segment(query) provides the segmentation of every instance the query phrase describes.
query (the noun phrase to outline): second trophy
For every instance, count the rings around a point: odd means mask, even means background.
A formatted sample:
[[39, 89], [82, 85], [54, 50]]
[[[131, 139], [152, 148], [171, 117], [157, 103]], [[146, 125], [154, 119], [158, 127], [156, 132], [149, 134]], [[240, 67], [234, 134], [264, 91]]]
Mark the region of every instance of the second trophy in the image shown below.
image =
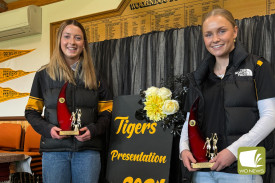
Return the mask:
[[57, 118], [59, 125], [59, 127], [63, 130], [59, 132], [59, 135], [78, 135], [80, 134], [79, 129], [81, 126], [81, 116], [82, 114], [81, 109], [76, 109], [76, 111], [70, 112], [67, 106], [66, 97], [66, 90], [68, 83], [66, 82], [61, 89], [60, 93], [59, 94], [57, 105]]
[[191, 163], [191, 167], [194, 168], [210, 168], [215, 164], [208, 161], [213, 158], [217, 155], [217, 144], [218, 138], [217, 133], [212, 133], [212, 135], [209, 139], [209, 137], [204, 138], [201, 132], [197, 123], [197, 108], [199, 100], [199, 97], [194, 103], [191, 108], [188, 123], [188, 133], [190, 149], [194, 157], [197, 161], [197, 163]]

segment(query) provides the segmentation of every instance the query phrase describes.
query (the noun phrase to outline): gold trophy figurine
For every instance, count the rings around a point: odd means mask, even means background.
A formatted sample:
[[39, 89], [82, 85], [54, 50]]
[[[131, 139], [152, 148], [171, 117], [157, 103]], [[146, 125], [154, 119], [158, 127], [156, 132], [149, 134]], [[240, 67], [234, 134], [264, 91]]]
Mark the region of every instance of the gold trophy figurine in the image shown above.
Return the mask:
[[75, 131], [79, 132], [79, 128], [81, 127], [81, 118], [82, 112], [81, 114], [81, 109], [77, 109], [76, 111], [77, 115], [77, 120], [78, 121], [74, 122], [73, 126], [74, 130]]
[[217, 154], [217, 144], [218, 138], [216, 133], [213, 134], [215, 135], [211, 134], [213, 135], [212, 138], [213, 144], [212, 149], [213, 147], [214, 158]]
[[[217, 133], [212, 134], [211, 138], [207, 137], [206, 138], [205, 143], [203, 149], [207, 148], [206, 149], [206, 154], [205, 156], [210, 160], [214, 158], [216, 156], [217, 156], [218, 149], [217, 146], [218, 138]], [[193, 163], [191, 164], [192, 168], [211, 168], [214, 164], [215, 163], [204, 162], [201, 162], [197, 163]], [[211, 144], [211, 140], [212, 142], [212, 147]]]
[[213, 143], [212, 146], [212, 150], [213, 150], [210, 154], [209, 158], [212, 159], [217, 155], [217, 144], [218, 138], [216, 133], [213, 134], [213, 132], [211, 138]]
[[203, 148], [204, 150], [205, 148], [206, 146], [206, 157], [210, 157], [211, 145], [211, 138], [210, 140], [207, 136], [205, 144]]
[[73, 111], [71, 117], [72, 123], [71, 121], [71, 126], [73, 126], [74, 122], [75, 124], [76, 118], [76, 113], [74, 112]]

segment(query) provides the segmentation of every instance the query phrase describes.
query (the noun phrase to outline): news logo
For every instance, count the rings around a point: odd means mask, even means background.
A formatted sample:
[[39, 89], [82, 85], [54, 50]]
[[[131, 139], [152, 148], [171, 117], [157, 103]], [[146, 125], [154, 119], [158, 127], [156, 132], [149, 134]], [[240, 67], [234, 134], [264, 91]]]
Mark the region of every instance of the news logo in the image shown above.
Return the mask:
[[266, 155], [265, 148], [263, 147], [240, 147], [238, 150], [238, 173], [240, 174], [249, 175], [247, 174], [260, 175], [265, 174], [266, 168]]

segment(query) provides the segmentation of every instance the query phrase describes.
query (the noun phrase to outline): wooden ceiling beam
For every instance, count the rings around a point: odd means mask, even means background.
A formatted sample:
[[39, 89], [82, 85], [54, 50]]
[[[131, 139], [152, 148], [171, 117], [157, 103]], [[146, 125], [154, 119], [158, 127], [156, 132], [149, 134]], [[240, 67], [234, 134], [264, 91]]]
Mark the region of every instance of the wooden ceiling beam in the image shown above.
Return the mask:
[[[7, 4], [8, 10], [11, 10], [19, 8], [30, 5], [34, 5], [41, 6], [57, 2], [62, 1], [64, 0], [20, 0], [18, 1], [12, 2]], [[0, 1], [4, 1], [2, 0], [0, 0]]]
[[7, 10], [8, 9], [7, 4], [4, 0], [0, 0], [0, 13], [1, 13]]

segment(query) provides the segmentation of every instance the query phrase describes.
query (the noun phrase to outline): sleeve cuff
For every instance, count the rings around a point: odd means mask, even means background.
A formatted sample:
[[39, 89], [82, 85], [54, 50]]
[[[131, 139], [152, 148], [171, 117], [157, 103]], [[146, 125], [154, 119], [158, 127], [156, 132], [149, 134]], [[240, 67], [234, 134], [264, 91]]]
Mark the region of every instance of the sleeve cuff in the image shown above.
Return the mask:
[[95, 131], [96, 133], [96, 128], [95, 124], [91, 124], [86, 127], [89, 129], [91, 136], [91, 138], [95, 137], [96, 135]]
[[182, 160], [181, 156], [181, 152], [184, 150], [190, 150], [189, 145], [189, 140], [184, 140], [186, 141], [181, 141], [180, 144], [179, 150], [180, 148], [179, 155], [179, 159]]
[[238, 148], [234, 147], [234, 144], [231, 145], [226, 148], [227, 149], [232, 153], [233, 153], [233, 154], [236, 158], [237, 160], [238, 158]]

